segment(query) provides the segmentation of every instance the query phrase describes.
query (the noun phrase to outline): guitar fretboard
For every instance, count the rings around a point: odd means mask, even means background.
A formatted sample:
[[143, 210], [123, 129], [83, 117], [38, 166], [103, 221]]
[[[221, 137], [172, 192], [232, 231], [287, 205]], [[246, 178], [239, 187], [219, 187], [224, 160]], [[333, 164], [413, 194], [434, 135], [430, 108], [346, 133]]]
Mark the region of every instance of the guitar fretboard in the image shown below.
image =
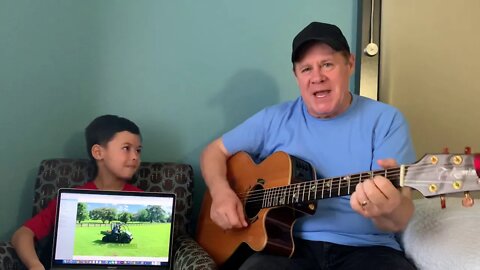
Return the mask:
[[[339, 177], [314, 180], [301, 182], [285, 186], [271, 188], [263, 190], [262, 204], [261, 208], [266, 208], [289, 205], [299, 203], [313, 202], [314, 201], [324, 199], [349, 195], [353, 193], [357, 184], [372, 178], [377, 175], [385, 177], [390, 180], [395, 187], [400, 188], [400, 181], [401, 171], [400, 167], [390, 169], [367, 172]], [[404, 166], [405, 172], [407, 171], [408, 166]]]

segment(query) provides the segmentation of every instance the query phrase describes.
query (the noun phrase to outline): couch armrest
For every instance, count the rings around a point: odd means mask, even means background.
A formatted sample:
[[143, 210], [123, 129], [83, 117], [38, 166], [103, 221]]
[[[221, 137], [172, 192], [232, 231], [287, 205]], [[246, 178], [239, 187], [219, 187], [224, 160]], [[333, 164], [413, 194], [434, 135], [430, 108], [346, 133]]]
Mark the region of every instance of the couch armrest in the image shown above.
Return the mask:
[[180, 235], [174, 239], [174, 248], [175, 252], [174, 259], [174, 269], [184, 270], [187, 269], [200, 269], [204, 270], [213, 269], [217, 269], [216, 264], [206, 251], [191, 237], [187, 235]]
[[2, 241], [0, 241], [0, 269], [5, 270], [21, 270], [26, 269], [21, 262], [16, 253], [13, 247], [10, 242]]

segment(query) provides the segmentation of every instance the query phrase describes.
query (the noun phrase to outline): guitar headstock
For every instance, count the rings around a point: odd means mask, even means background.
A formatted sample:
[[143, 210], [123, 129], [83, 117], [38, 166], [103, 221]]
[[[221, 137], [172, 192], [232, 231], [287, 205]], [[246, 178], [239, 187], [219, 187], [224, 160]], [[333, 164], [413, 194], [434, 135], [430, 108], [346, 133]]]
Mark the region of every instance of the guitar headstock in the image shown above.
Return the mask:
[[423, 196], [427, 197], [438, 196], [448, 194], [480, 190], [480, 154], [471, 154], [427, 154], [414, 164], [407, 167], [404, 177], [403, 185], [418, 190]]

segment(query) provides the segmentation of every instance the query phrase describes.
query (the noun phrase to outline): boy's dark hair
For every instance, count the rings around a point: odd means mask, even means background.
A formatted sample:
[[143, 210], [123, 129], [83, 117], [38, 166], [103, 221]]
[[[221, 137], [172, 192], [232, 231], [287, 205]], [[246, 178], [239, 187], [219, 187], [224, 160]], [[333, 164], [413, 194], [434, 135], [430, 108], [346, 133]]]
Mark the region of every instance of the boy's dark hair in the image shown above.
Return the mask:
[[120, 132], [125, 131], [141, 136], [139, 128], [136, 124], [129, 120], [125, 118], [114, 115], [103, 115], [96, 118], [86, 127], [85, 132], [86, 147], [89, 158], [93, 161], [95, 160], [92, 155], [91, 150], [94, 144], [98, 144], [104, 146], [114, 137], [116, 133]]

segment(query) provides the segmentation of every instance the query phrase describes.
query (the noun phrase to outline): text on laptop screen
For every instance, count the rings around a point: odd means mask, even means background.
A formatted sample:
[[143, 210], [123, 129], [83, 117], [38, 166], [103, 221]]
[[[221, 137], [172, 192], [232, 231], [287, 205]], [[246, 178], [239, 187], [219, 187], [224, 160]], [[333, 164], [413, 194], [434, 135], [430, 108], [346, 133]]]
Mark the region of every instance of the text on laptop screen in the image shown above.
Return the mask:
[[60, 192], [58, 204], [54, 254], [54, 264], [111, 265], [123, 266], [132, 265], [168, 265], [171, 246], [172, 225], [174, 205], [174, 195], [170, 194], [161, 196], [157, 193], [153, 196], [147, 196], [155, 193], [123, 192], [115, 192], [103, 194], [99, 191], [85, 191], [71, 190], [71, 192]]

